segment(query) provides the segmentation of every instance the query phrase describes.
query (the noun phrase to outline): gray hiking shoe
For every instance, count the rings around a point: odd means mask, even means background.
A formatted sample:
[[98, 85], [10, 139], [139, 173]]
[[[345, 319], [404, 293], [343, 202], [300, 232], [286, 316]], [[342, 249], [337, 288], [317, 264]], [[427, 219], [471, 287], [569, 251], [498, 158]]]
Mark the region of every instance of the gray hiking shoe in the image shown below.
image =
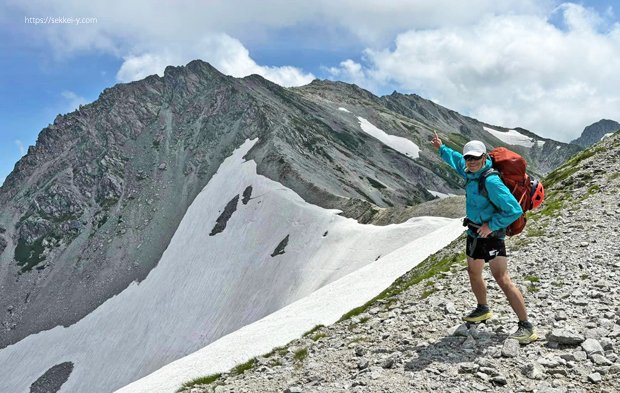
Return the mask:
[[531, 324], [527, 324], [521, 321], [518, 323], [518, 327], [517, 331], [510, 335], [509, 338], [517, 340], [521, 344], [527, 344], [537, 340], [539, 338], [535, 330]]
[[462, 318], [465, 322], [471, 322], [475, 323], [484, 321], [490, 319], [493, 315], [492, 311], [487, 307], [481, 307], [479, 306], [467, 315]]

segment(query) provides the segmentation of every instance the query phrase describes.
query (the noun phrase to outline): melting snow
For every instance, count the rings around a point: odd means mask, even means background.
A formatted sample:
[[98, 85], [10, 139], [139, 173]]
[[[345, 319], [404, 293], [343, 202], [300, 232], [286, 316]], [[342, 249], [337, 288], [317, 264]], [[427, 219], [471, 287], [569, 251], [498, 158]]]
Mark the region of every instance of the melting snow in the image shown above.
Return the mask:
[[419, 147], [411, 141], [405, 138], [387, 134], [382, 130], [378, 128], [362, 117], [358, 117], [362, 130], [368, 134], [379, 140], [386, 145], [411, 158], [419, 158]]
[[488, 127], [483, 127], [486, 131], [490, 133], [505, 143], [511, 145], [517, 145], [524, 146], [530, 148], [534, 145], [535, 139], [524, 135], [520, 133], [515, 130], [510, 130], [506, 132], [499, 131]]
[[343, 107], [339, 107], [338, 110], [343, 111], [347, 113], [351, 113], [350, 111]]
[[444, 247], [464, 231], [460, 220], [431, 217], [421, 217], [409, 220], [406, 224], [419, 226], [422, 228], [439, 223], [445, 225], [415, 240], [370, 264], [322, 288], [308, 296], [254, 323], [243, 328], [184, 358], [170, 364], [152, 374], [117, 391], [116, 393], [172, 393], [184, 383], [203, 376], [225, 372], [237, 365], [257, 356], [270, 352], [273, 348], [284, 345], [320, 324], [327, 325], [334, 323], [345, 313], [354, 308], [364, 304], [428, 256]]
[[437, 197], [442, 198], [440, 199], [446, 198], [451, 196], [455, 196], [455, 194], [447, 194], [436, 191], [428, 190], [426, 190], [434, 196]]

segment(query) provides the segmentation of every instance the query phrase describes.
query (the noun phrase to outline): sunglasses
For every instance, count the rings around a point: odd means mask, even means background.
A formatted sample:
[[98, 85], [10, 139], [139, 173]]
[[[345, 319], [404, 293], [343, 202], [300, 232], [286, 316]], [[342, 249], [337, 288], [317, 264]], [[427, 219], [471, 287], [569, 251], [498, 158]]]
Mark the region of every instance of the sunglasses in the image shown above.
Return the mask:
[[479, 160], [484, 156], [474, 156], [468, 155], [463, 158], [467, 161], [475, 161]]

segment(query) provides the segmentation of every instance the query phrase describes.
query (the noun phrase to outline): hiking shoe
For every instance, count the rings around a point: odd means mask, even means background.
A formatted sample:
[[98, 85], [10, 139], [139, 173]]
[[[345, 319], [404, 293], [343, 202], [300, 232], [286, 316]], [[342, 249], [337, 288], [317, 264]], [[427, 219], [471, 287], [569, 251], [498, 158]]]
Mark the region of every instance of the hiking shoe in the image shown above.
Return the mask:
[[520, 321], [518, 324], [518, 328], [517, 331], [510, 335], [509, 338], [517, 340], [521, 344], [527, 344], [537, 340], [539, 338], [535, 330], [531, 324], [526, 324]]
[[469, 314], [463, 317], [462, 319], [466, 322], [481, 322], [490, 319], [493, 315], [492, 311], [487, 307], [481, 307], [479, 306]]

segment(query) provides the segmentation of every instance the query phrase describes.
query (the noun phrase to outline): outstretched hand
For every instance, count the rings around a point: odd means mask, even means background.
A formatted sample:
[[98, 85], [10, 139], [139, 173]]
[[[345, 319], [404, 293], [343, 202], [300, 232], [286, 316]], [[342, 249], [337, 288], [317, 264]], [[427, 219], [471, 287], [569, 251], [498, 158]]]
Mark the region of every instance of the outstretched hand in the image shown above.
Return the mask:
[[441, 139], [438, 136], [435, 130], [434, 132], [434, 136], [432, 140], [431, 141], [432, 145], [437, 149], [438, 149], [441, 147], [442, 143]]

